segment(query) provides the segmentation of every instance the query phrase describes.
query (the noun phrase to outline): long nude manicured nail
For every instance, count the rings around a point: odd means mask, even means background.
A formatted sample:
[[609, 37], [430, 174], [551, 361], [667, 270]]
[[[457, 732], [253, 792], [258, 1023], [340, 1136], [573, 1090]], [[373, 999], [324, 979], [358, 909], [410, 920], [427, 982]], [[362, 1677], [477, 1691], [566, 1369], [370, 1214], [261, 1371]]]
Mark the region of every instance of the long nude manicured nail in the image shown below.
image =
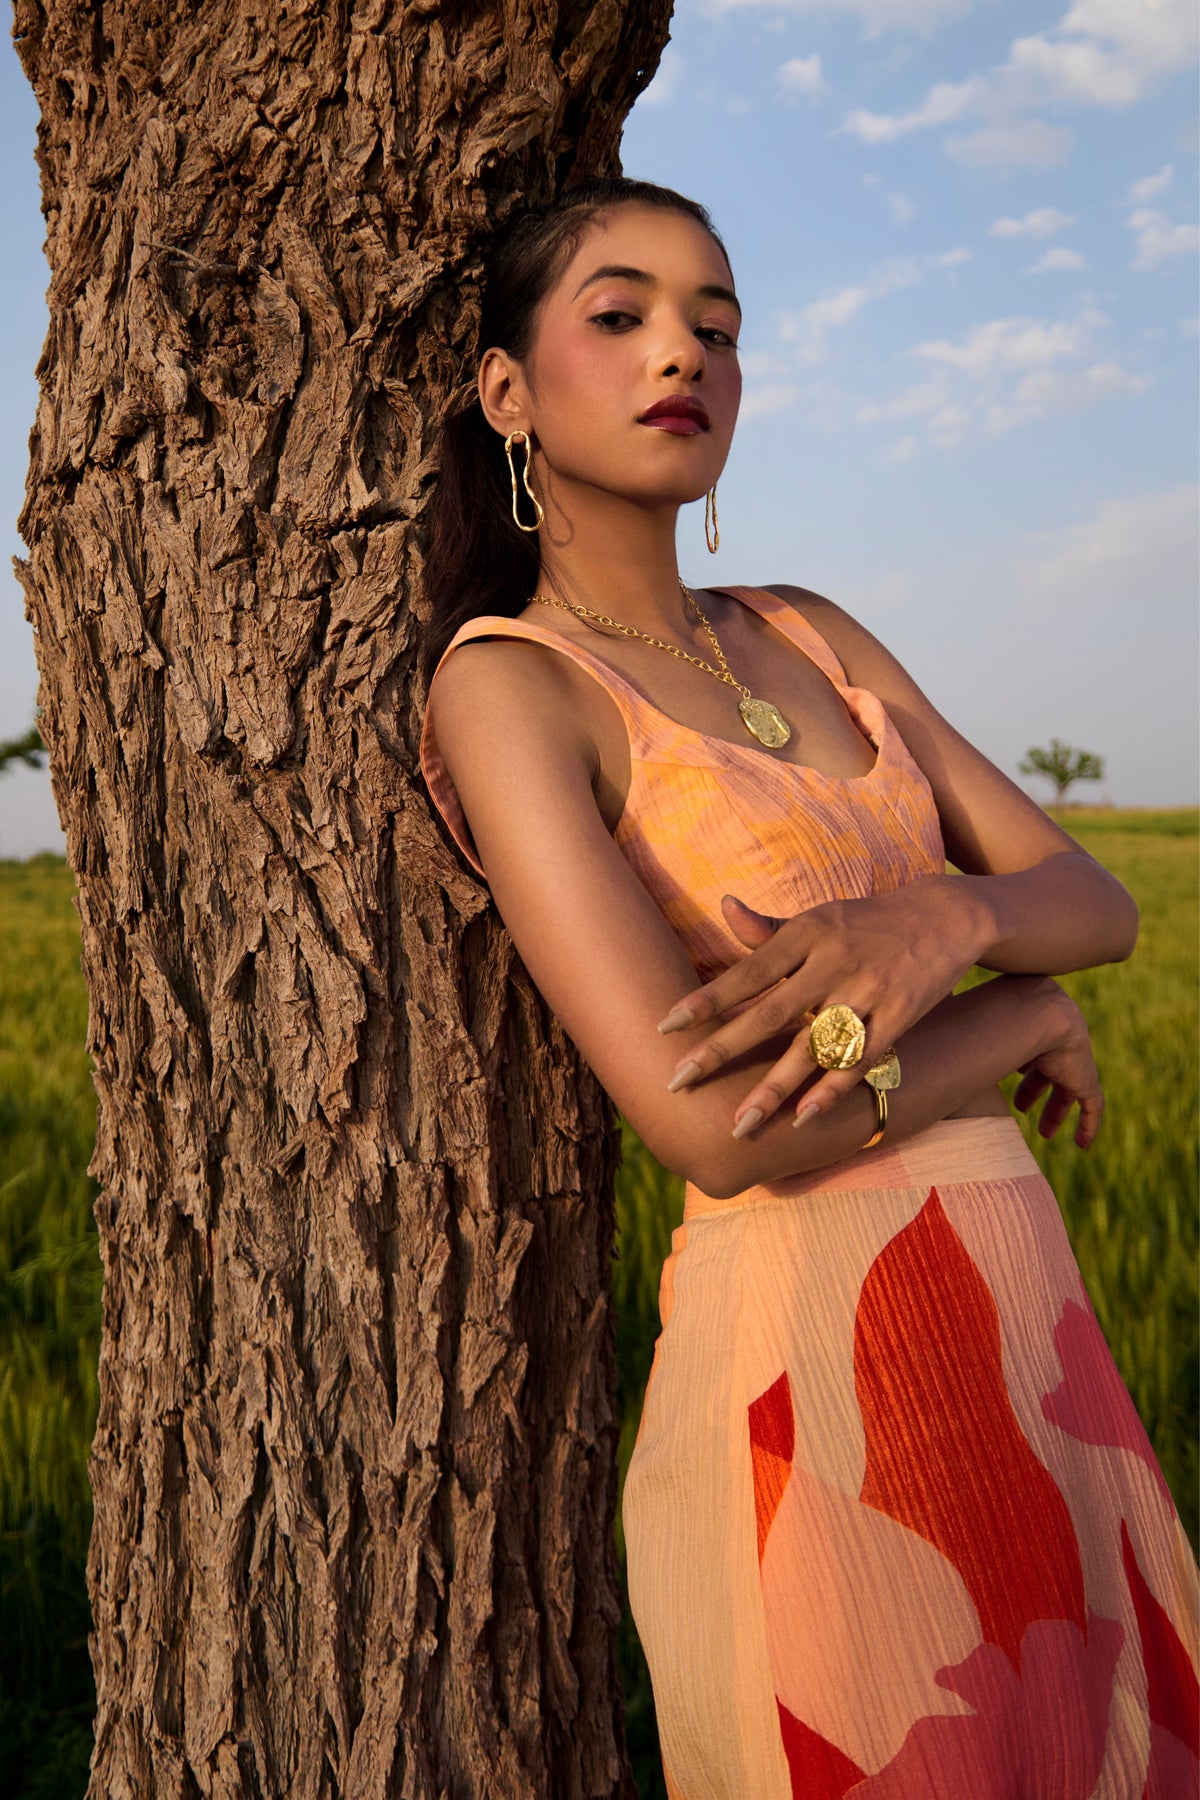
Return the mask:
[[759, 1107], [750, 1107], [739, 1119], [733, 1129], [732, 1134], [733, 1138], [740, 1138], [755, 1128], [762, 1121], [763, 1113]]
[[701, 1071], [699, 1064], [693, 1061], [685, 1063], [668, 1084], [667, 1091], [672, 1092], [679, 1090], [695, 1080]]
[[661, 1035], [687, 1027], [694, 1022], [694, 1014], [688, 1007], [676, 1007], [656, 1026]]
[[793, 1122], [793, 1128], [797, 1128], [805, 1123], [812, 1117], [820, 1112], [821, 1108], [815, 1103], [809, 1103], [800, 1109]]

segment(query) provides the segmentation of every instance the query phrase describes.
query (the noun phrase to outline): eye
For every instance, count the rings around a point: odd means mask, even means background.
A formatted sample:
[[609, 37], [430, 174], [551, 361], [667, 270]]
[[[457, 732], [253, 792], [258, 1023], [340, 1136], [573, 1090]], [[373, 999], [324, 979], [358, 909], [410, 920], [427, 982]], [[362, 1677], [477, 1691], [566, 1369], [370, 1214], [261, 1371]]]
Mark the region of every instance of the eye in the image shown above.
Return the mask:
[[636, 315], [617, 309], [607, 309], [592, 316], [591, 322], [607, 331], [622, 331], [641, 323]]
[[696, 334], [721, 346], [736, 350], [738, 346], [735, 340], [726, 332], [719, 328], [713, 327], [700, 327]]

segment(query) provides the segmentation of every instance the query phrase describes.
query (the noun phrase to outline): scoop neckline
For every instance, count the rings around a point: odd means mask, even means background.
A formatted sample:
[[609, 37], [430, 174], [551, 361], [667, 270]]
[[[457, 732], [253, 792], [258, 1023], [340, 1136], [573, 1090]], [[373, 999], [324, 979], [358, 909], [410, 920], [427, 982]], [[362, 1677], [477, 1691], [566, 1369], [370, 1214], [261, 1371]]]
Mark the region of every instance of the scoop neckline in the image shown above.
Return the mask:
[[[742, 592], [758, 592], [752, 589], [737, 591], [722, 587], [711, 591], [732, 594], [772, 625], [812, 663], [844, 701], [847, 694], [864, 694], [879, 706], [884, 721], [877, 744], [862, 728], [855, 708], [851, 714], [855, 727], [866, 743], [875, 749], [875, 758], [870, 769], [859, 775], [839, 775], [825, 772], [810, 764], [798, 764], [770, 757], [763, 746], [757, 749], [750, 744], [735, 743], [704, 732], [675, 719], [646, 698], [623, 676], [592, 651], [548, 628], [510, 615], [489, 615], [521, 628], [527, 628], [568, 645], [603, 668], [608, 676], [625, 691], [634, 705], [645, 709], [673, 730], [726, 751], [764, 760], [771, 768], [784, 769], [837, 784], [854, 784], [868, 782], [878, 777], [882, 769], [884, 736], [890, 721], [882, 702], [868, 690], [835, 680], [795, 639], [764, 610], [742, 599]], [[656, 758], [636, 755], [630, 742], [630, 761], [650, 762]]]

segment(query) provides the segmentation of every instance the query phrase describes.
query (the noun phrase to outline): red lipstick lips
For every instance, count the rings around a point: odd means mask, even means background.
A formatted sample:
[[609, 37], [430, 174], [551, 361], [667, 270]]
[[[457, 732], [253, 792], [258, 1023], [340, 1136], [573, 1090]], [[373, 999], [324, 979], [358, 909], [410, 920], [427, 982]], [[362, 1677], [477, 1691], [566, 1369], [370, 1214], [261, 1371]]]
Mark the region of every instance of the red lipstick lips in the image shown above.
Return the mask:
[[681, 435], [692, 435], [710, 429], [709, 415], [705, 406], [699, 399], [691, 396], [669, 396], [651, 406], [640, 417], [639, 422]]

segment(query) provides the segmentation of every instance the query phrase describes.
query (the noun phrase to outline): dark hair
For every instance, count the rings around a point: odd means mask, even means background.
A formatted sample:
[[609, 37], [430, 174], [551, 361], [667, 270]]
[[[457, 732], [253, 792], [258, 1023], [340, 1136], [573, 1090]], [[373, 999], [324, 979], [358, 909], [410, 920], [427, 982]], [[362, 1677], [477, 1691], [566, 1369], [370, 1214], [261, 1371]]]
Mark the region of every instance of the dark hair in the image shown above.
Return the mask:
[[[517, 615], [535, 590], [540, 562], [536, 535], [519, 531], [512, 518], [510, 480], [499, 436], [486, 421], [477, 394], [471, 404], [442, 421], [439, 476], [428, 507], [423, 584], [429, 615], [418, 657], [420, 677], [426, 689], [447, 645], [464, 622], [483, 614]], [[554, 202], [521, 212], [487, 252], [477, 351], [499, 346], [520, 361], [531, 348], [538, 307], [576, 250], [583, 232], [598, 214], [616, 205], [633, 203], [682, 213], [699, 222], [730, 259], [705, 207], [669, 188], [626, 178], [598, 178], [570, 187]]]

